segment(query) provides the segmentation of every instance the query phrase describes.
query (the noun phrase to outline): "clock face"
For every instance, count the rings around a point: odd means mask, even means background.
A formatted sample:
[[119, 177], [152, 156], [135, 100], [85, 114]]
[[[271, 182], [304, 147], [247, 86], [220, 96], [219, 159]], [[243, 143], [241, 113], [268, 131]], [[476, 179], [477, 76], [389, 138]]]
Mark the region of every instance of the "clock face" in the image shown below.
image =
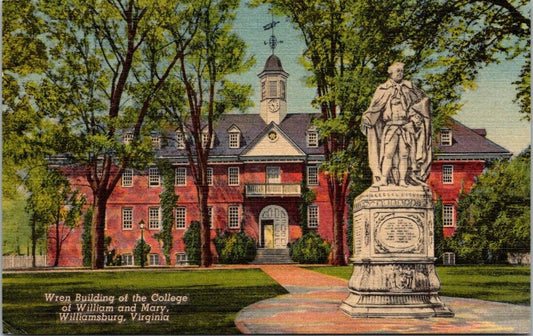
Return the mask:
[[280, 108], [280, 104], [278, 100], [272, 99], [268, 101], [268, 108], [270, 112], [277, 112], [279, 109]]

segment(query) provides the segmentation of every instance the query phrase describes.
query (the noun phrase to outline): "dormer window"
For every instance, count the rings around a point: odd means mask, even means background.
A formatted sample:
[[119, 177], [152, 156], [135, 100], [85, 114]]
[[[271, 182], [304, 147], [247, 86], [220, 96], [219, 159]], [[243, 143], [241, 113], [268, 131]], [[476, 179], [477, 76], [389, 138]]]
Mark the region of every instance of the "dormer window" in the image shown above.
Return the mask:
[[318, 132], [315, 127], [311, 128], [307, 131], [307, 147], [311, 148], [315, 148], [318, 147]]
[[178, 149], [185, 149], [185, 139], [184, 135], [181, 131], [177, 131], [176, 134], [176, 145]]
[[151, 140], [152, 148], [156, 149], [160, 149], [161, 147], [161, 138], [158, 136], [151, 136]]
[[232, 132], [230, 133], [229, 134], [229, 148], [239, 148], [240, 146], [240, 133], [236, 132]]
[[241, 133], [237, 126], [233, 125], [228, 131], [228, 144], [229, 148], [240, 148], [241, 144], [240, 145]]
[[[202, 143], [202, 147], [204, 147], [205, 148], [208, 141], [208, 133], [209, 132], [205, 131], [202, 133], [202, 137], [201, 139]], [[214, 140], [214, 134], [211, 139], [210, 148], [213, 148]]]
[[449, 129], [443, 129], [441, 130], [440, 139], [441, 145], [446, 146], [451, 146], [452, 144], [452, 131]]
[[125, 134], [124, 135], [123, 141], [125, 145], [130, 144], [133, 140], [133, 133], [127, 133]]

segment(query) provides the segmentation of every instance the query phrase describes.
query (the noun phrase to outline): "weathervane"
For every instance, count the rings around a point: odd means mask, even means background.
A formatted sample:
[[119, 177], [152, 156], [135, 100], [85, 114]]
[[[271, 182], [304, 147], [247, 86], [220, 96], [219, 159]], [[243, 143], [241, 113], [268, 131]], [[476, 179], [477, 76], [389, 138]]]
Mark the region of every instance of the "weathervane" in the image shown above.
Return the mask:
[[274, 21], [274, 17], [272, 13], [272, 18], [271, 23], [268, 24], [263, 26], [263, 29], [266, 30], [272, 29], [272, 33], [269, 39], [269, 41], [265, 41], [264, 44], [266, 45], [268, 44], [272, 51], [272, 55], [273, 54], [276, 47], [279, 43], [283, 43], [283, 41], [278, 41], [275, 35], [274, 34], [274, 27], [280, 22], [278, 21]]

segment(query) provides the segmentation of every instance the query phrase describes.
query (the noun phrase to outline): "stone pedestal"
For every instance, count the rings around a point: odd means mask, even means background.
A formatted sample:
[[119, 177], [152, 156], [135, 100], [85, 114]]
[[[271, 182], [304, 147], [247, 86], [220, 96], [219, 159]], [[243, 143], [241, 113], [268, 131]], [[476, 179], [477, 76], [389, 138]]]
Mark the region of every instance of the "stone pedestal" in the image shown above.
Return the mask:
[[431, 192], [426, 186], [416, 186], [402, 187], [390, 185], [381, 187], [370, 187], [354, 201], [354, 222], [353, 226], [354, 244], [354, 270], [349, 283], [350, 294], [339, 307], [348, 315], [354, 317], [454, 317], [453, 312], [443, 304], [438, 295], [440, 284], [434, 264], [433, 217], [433, 206]]

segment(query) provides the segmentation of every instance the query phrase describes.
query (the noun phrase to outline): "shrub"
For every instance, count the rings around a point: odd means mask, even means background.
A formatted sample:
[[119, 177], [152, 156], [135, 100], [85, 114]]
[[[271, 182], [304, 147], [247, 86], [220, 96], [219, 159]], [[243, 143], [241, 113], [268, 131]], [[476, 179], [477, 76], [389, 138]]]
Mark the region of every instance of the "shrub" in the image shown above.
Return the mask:
[[242, 232], [236, 233], [226, 232], [222, 235], [217, 234], [214, 240], [215, 247], [217, 251], [219, 262], [225, 264], [239, 264], [251, 262], [255, 259], [256, 253], [256, 242], [249, 236]]
[[115, 249], [110, 249], [112, 238], [108, 236], [107, 235], [104, 239], [104, 249], [105, 265], [108, 266], [121, 266], [121, 258], [120, 254], [117, 254]]
[[201, 257], [200, 234], [200, 223], [197, 221], [192, 221], [189, 227], [182, 238], [185, 245], [185, 251], [187, 255], [189, 263], [190, 264], [199, 266], [201, 263]]
[[290, 255], [293, 260], [300, 263], [313, 264], [327, 263], [331, 248], [329, 243], [325, 241], [317, 234], [313, 232], [309, 232], [290, 244]]
[[134, 259], [135, 265], [139, 266], [141, 265], [141, 261], [144, 257], [144, 265], [148, 265], [148, 261], [147, 259], [148, 255], [151, 250], [151, 246], [148, 244], [143, 240], [137, 240], [137, 242], [134, 248]]

